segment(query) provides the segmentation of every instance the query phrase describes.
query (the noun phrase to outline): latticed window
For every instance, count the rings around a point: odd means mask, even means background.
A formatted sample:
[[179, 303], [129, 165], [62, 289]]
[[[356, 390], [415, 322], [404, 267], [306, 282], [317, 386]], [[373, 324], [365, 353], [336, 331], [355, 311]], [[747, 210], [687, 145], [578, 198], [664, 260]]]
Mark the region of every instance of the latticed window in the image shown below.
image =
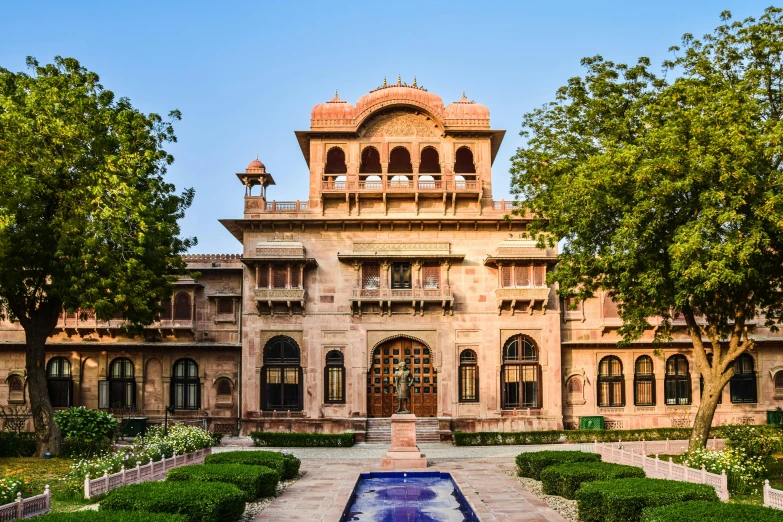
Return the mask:
[[269, 269], [268, 265], [260, 265], [258, 273], [258, 288], [269, 288]]
[[541, 287], [539, 286], [544, 286], [545, 282], [545, 275], [546, 267], [541, 265], [536, 265], [538, 266], [533, 266], [533, 282], [534, 286]]
[[528, 338], [518, 334], [508, 340], [503, 349], [503, 364], [501, 372], [502, 408], [535, 408], [540, 407], [539, 386], [541, 368], [538, 362], [538, 350], [535, 344]]
[[501, 266], [501, 286], [504, 288], [508, 288], [513, 286], [513, 267], [507, 266]]
[[666, 363], [666, 373], [664, 381], [665, 389], [665, 400], [667, 405], [687, 405], [691, 403], [691, 381], [688, 362], [684, 355], [678, 354], [670, 356]]
[[270, 340], [264, 348], [264, 366], [262, 370], [261, 403], [266, 410], [302, 410], [302, 393], [300, 357], [300, 349], [294, 340], [286, 336], [279, 336]]
[[217, 313], [223, 315], [230, 315], [234, 313], [234, 306], [233, 299], [227, 297], [217, 298]]
[[291, 270], [291, 288], [301, 288], [299, 267], [292, 267]]
[[278, 289], [283, 289], [287, 287], [288, 273], [287, 267], [280, 265], [273, 265], [273, 288]]
[[175, 296], [174, 305], [174, 320], [191, 320], [192, 318], [191, 300], [190, 295], [186, 292], [180, 292]]
[[[160, 315], [161, 320], [171, 320], [173, 316], [173, 305], [171, 300], [166, 300], [161, 303], [163, 310]], [[122, 319], [121, 313], [119, 319]], [[114, 319], [117, 319], [116, 315]]]
[[54, 357], [47, 363], [47, 383], [50, 400], [53, 407], [69, 407], [72, 405], [73, 385], [71, 371], [71, 364], [69, 360], [63, 357]]
[[440, 267], [435, 264], [425, 264], [422, 269], [423, 289], [438, 289], [440, 286]]
[[171, 403], [177, 409], [183, 409], [196, 410], [200, 408], [200, 380], [198, 374], [198, 365], [193, 359], [180, 359], [174, 363], [171, 381]]
[[461, 352], [460, 357], [459, 376], [459, 390], [460, 402], [475, 402], [479, 400], [479, 393], [478, 378], [479, 378], [476, 353], [472, 350], [467, 349]]
[[[136, 383], [134, 376], [134, 366], [131, 360], [126, 358], [117, 358], [112, 361], [109, 368], [108, 402], [109, 408], [134, 408], [136, 403], [135, 399]], [[99, 403], [104, 402], [100, 397]]]
[[753, 357], [748, 354], [742, 354], [734, 361], [734, 375], [730, 381], [730, 394], [732, 403], [757, 403], [756, 376]]
[[376, 263], [366, 263], [362, 265], [362, 289], [375, 290], [379, 289], [380, 283], [380, 266]]
[[221, 396], [230, 396], [232, 391], [231, 382], [226, 378], [222, 378], [217, 381], [216, 395]]
[[651, 357], [643, 355], [636, 359], [635, 365], [634, 382], [634, 403], [638, 406], [650, 406], [655, 404], [655, 381], [653, 373], [653, 363]]
[[324, 401], [327, 403], [345, 403], [345, 371], [343, 354], [337, 350], [332, 350], [326, 354], [325, 375], [325, 384]]
[[778, 393], [783, 393], [783, 371], [778, 371], [775, 375], [774, 385], [775, 387], [775, 391]]
[[13, 376], [8, 379], [9, 393], [19, 393], [23, 392], [24, 385], [21, 377], [17, 376]]
[[578, 377], [571, 377], [567, 382], [566, 388], [569, 395], [581, 395], [583, 387], [581, 381]]
[[530, 267], [526, 265], [524, 266], [519, 266], [515, 267], [515, 282], [517, 287], [524, 287], [529, 286], [530, 280]]
[[599, 362], [598, 383], [598, 405], [602, 407], [621, 407], [625, 405], [624, 381], [621, 361], [615, 356], [606, 356]]

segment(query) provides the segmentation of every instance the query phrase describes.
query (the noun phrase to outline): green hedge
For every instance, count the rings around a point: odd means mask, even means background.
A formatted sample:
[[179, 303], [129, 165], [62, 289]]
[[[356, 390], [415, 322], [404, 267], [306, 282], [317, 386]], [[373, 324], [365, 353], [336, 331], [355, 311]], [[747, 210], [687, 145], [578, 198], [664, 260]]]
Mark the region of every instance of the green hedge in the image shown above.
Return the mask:
[[279, 471], [265, 466], [237, 464], [197, 464], [177, 468], [170, 470], [167, 475], [167, 481], [186, 482], [220, 482], [236, 485], [245, 495], [245, 500], [249, 502], [261, 497], [274, 496], [281, 475]]
[[632, 466], [601, 462], [569, 462], [563, 464], [548, 466], [540, 473], [543, 490], [545, 494], [561, 496], [568, 499], [574, 499], [575, 494], [582, 483], [623, 478], [644, 478], [646, 475], [643, 469]]
[[46, 515], [41, 517], [37, 517], [37, 520], [43, 522], [188, 522], [187, 518], [181, 515], [165, 514], [156, 514], [144, 512], [120, 511], [100, 511], [84, 510], [67, 513], [59, 513]]
[[691, 501], [668, 506], [644, 509], [640, 521], [645, 522], [783, 522], [783, 511], [758, 505], [722, 503], [699, 501]]
[[519, 476], [532, 478], [536, 480], [541, 480], [541, 473], [546, 467], [558, 464], [562, 464], [570, 462], [598, 462], [602, 459], [599, 454], [577, 451], [541, 451], [537, 452], [528, 452], [519, 454], [516, 458], [517, 471]]
[[30, 457], [35, 455], [36, 451], [36, 444], [35, 435], [30, 433], [0, 432], [0, 458], [23, 457]]
[[249, 465], [264, 466], [278, 470], [283, 478], [287, 480], [295, 478], [298, 474], [301, 461], [292, 455], [271, 451], [254, 450], [250, 451], [237, 451], [214, 453], [205, 457], [205, 464], [242, 464]]
[[111, 491], [100, 503], [100, 511], [144, 511], [152, 513], [164, 513], [184, 515], [189, 522], [234, 522], [243, 515], [245, 507], [245, 494], [234, 485], [218, 482], [149, 482], [127, 486]]
[[695, 484], [670, 480], [645, 478], [628, 478], [584, 483], [576, 493], [575, 497], [578, 502], [579, 520], [583, 522], [639, 522], [643, 508], [663, 506], [691, 500], [718, 501], [715, 491], [710, 485]]
[[252, 431], [250, 436], [256, 446], [283, 447], [349, 447], [354, 445], [354, 438], [353, 433], [331, 434], [309, 433], [275, 432], [268, 432]]

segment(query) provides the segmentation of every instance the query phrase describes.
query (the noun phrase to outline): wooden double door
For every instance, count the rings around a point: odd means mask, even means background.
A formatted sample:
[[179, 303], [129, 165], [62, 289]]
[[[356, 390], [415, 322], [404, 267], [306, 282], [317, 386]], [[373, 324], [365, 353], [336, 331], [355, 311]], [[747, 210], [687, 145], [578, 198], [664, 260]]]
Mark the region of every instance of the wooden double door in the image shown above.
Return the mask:
[[407, 366], [414, 378], [408, 409], [418, 417], [435, 417], [437, 413], [437, 377], [432, 362], [432, 355], [429, 348], [418, 342], [407, 338], [398, 338], [384, 343], [375, 349], [367, 380], [368, 414], [372, 418], [389, 417], [396, 411], [398, 403], [394, 385], [394, 375], [401, 360], [405, 360]]

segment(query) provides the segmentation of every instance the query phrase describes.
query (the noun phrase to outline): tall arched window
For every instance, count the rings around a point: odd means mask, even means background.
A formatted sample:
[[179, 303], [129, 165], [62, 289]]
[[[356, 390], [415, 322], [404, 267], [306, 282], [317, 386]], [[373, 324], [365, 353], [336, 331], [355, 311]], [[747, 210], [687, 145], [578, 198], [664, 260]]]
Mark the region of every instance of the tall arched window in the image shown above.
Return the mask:
[[72, 407], [73, 386], [70, 361], [64, 357], [54, 357], [47, 363], [47, 383], [50, 400], [53, 407]]
[[12, 375], [8, 377], [7, 382], [9, 391], [8, 404], [22, 404], [25, 402], [24, 387], [24, 382], [21, 376], [17, 375]]
[[638, 406], [650, 406], [655, 405], [655, 381], [653, 373], [653, 362], [650, 356], [642, 355], [636, 359], [634, 377], [634, 404]]
[[262, 370], [261, 403], [266, 410], [302, 410], [302, 369], [300, 365], [300, 350], [295, 341], [289, 337], [279, 336], [269, 340], [264, 349], [264, 366]]
[[775, 375], [774, 381], [775, 395], [778, 396], [783, 395], [783, 371], [778, 371]]
[[134, 373], [134, 366], [131, 360], [127, 358], [116, 358], [110, 364], [108, 377], [109, 385], [109, 408], [135, 408], [136, 384]]
[[666, 372], [664, 381], [665, 387], [665, 401], [667, 405], [687, 405], [691, 404], [691, 380], [688, 362], [685, 356], [680, 354], [676, 354], [669, 357], [666, 363]]
[[176, 409], [195, 410], [200, 409], [200, 389], [201, 389], [197, 363], [191, 359], [180, 359], [174, 363], [172, 374], [170, 387], [171, 391], [171, 403]]
[[192, 320], [191, 300], [190, 295], [186, 292], [180, 292], [175, 296], [174, 303], [174, 320]]
[[428, 174], [439, 173], [441, 172], [438, 152], [434, 147], [428, 146], [421, 151], [421, 158], [419, 170], [420, 174]]
[[380, 159], [380, 155], [377, 149], [371, 146], [367, 146], [362, 151], [360, 168], [359, 173], [377, 174], [382, 172], [382, 169]]
[[345, 403], [345, 370], [343, 354], [337, 350], [333, 350], [327, 353], [325, 363], [325, 381], [324, 403]]
[[347, 172], [347, 170], [344, 151], [339, 147], [332, 147], [327, 153], [326, 157], [325, 174], [343, 174]]
[[405, 147], [399, 146], [393, 149], [390, 153], [389, 157], [388, 174], [399, 173], [413, 173], [410, 152]]
[[730, 394], [732, 403], [757, 403], [756, 373], [754, 366], [754, 361], [751, 355], [746, 353], [739, 356], [734, 363], [734, 375], [730, 381]]
[[505, 344], [503, 350], [503, 364], [501, 372], [501, 386], [502, 392], [501, 407], [506, 409], [513, 408], [538, 408], [541, 404], [540, 390], [539, 386], [541, 370], [538, 360], [538, 350], [535, 344], [528, 338], [520, 334], [509, 339]]
[[619, 358], [615, 356], [606, 356], [599, 363], [597, 394], [598, 392], [598, 406], [603, 407], [623, 407], [625, 404], [625, 393], [624, 378], [622, 370], [622, 364]]
[[474, 350], [467, 349], [460, 352], [459, 371], [459, 392], [460, 402], [477, 402], [479, 399], [479, 375], [477, 363], [477, 356]]
[[475, 173], [476, 171], [474, 161], [473, 152], [467, 147], [464, 146], [457, 149], [455, 157], [454, 173]]

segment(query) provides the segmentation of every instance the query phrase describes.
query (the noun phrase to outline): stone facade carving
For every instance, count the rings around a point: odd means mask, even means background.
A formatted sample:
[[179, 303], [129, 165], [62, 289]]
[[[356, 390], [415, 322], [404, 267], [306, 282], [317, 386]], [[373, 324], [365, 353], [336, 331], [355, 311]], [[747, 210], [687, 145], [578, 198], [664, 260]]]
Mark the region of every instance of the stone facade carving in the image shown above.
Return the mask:
[[381, 114], [373, 119], [368, 125], [364, 133], [364, 137], [436, 137], [442, 134], [436, 123], [425, 116], [407, 112], [396, 111], [394, 112]]

